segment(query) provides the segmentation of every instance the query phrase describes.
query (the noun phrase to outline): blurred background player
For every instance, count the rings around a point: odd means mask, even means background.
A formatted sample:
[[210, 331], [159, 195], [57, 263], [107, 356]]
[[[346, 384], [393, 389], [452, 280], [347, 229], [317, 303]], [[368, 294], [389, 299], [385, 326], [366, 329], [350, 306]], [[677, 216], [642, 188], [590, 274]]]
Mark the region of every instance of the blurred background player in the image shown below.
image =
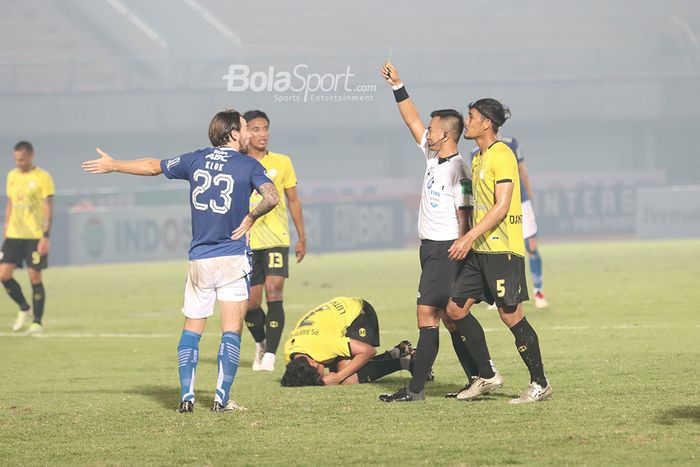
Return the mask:
[[511, 149], [497, 138], [498, 130], [510, 116], [509, 110], [496, 100], [488, 98], [471, 103], [465, 121], [465, 138], [475, 140], [480, 149], [472, 161], [472, 173], [474, 201], [473, 227], [449, 248], [450, 258], [464, 260], [453, 286], [447, 312], [454, 321], [479, 369], [479, 378], [457, 395], [459, 400], [471, 400], [503, 386], [503, 378], [492, 366], [482, 326], [470, 311], [473, 304], [480, 301], [496, 304], [501, 320], [508, 326], [515, 338], [515, 345], [530, 373], [530, 383], [525, 391], [510, 403], [522, 403], [542, 401], [551, 398], [552, 388], [545, 375], [537, 334], [523, 314], [522, 303], [528, 299], [524, 260], [524, 246], [517, 160]]
[[318, 306], [301, 317], [292, 330], [285, 346], [286, 369], [281, 381], [282, 385], [288, 387], [367, 383], [400, 370], [411, 370], [413, 353], [410, 345], [407, 341], [403, 341], [392, 349], [377, 356], [375, 347], [379, 346], [379, 328], [377, 314], [371, 304], [360, 298], [338, 297]]
[[[53, 201], [55, 190], [53, 179], [48, 172], [34, 165], [34, 150], [32, 144], [26, 141], [21, 141], [14, 146], [14, 158], [16, 167], [8, 173], [6, 193], [8, 198], [5, 212], [4, 237], [0, 262], [0, 278], [7, 293], [21, 308], [12, 327], [13, 332], [21, 331], [31, 319], [30, 307], [33, 311], [33, 321], [26, 332], [33, 334], [42, 332], [42, 320], [46, 299], [42, 276], [42, 270], [48, 267], [49, 239], [52, 219]], [[22, 267], [26, 263], [32, 290], [32, 308], [27, 302], [19, 284], [13, 277], [14, 268]]]
[[381, 75], [392, 87], [399, 111], [426, 160], [426, 169], [422, 186], [418, 226], [421, 241], [420, 252], [421, 271], [417, 299], [417, 322], [419, 330], [415, 366], [409, 385], [391, 394], [381, 394], [380, 399], [386, 402], [398, 401], [403, 402], [423, 400], [425, 383], [429, 376], [439, 348], [439, 325], [442, 318], [451, 334], [454, 349], [468, 378], [479, 373], [454, 324], [444, 314], [450, 295], [450, 288], [457, 272], [458, 262], [448, 259], [448, 249], [457, 238], [468, 230], [471, 208], [470, 201], [471, 185], [468, 167], [458, 150], [457, 144], [462, 135], [463, 121], [461, 114], [453, 109], [438, 110], [431, 113], [431, 119], [427, 130], [418, 112], [395, 68], [391, 63], [386, 63], [380, 70]]
[[[209, 136], [212, 146], [169, 159], [143, 159], [131, 161], [117, 161], [98, 148], [100, 158], [82, 163], [83, 169], [90, 173], [99, 174], [113, 172], [153, 176], [163, 174], [170, 179], [189, 180], [192, 223], [192, 240], [189, 252], [189, 265], [182, 310], [185, 322], [178, 347], [178, 363], [181, 387], [179, 413], [193, 412], [195, 399], [194, 383], [199, 351], [199, 343], [208, 317], [213, 315], [214, 304], [218, 300], [221, 317], [222, 338], [218, 353], [218, 379], [212, 411], [222, 412], [242, 409], [230, 397], [230, 390], [238, 368], [242, 326], [248, 306], [250, 265], [248, 254], [249, 250], [245, 236], [256, 220], [271, 210], [278, 203], [278, 194], [271, 180], [265, 176], [265, 171], [261, 164], [242, 153], [246, 151], [249, 138], [245, 119], [235, 109], [216, 113], [209, 125]], [[257, 190], [263, 198], [255, 208], [249, 212], [249, 200], [253, 190]]]
[[516, 156], [518, 163], [518, 170], [519, 174], [523, 222], [523, 235], [525, 243], [525, 247], [529, 257], [529, 262], [533, 284], [534, 300], [536, 308], [542, 309], [549, 307], [543, 289], [543, 269], [541, 256], [538, 250], [536, 218], [532, 204], [533, 196], [533, 191], [529, 177], [528, 170], [520, 149], [519, 143], [514, 137], [508, 136], [504, 136], [500, 138], [505, 144], [509, 146]]
[[[297, 180], [291, 160], [287, 155], [272, 152], [268, 150], [270, 123], [268, 116], [260, 110], [251, 110], [244, 114], [251, 137], [247, 153], [265, 167], [267, 175], [273, 182], [278, 192], [280, 201], [272, 211], [258, 219], [250, 233], [250, 244], [253, 251], [253, 267], [249, 308], [246, 317], [246, 323], [256, 343], [253, 364], [253, 371], [274, 371], [275, 355], [282, 337], [285, 321], [285, 315], [283, 305], [283, 288], [289, 269], [288, 260], [290, 241], [287, 211], [288, 205], [298, 236], [295, 251], [297, 262], [301, 262], [306, 254], [306, 241], [302, 209], [296, 190]], [[250, 208], [254, 210], [262, 198], [258, 193], [252, 193]], [[262, 308], [263, 288], [267, 304], [267, 317]]]
[[[528, 254], [531, 273], [533, 281], [533, 287], [535, 307], [540, 309], [547, 308], [548, 304], [543, 289], [543, 269], [541, 256], [538, 250], [536, 218], [532, 204], [533, 192], [527, 168], [521, 152], [518, 140], [510, 136], [503, 136], [499, 135], [499, 139], [507, 145], [514, 153], [518, 162], [518, 170], [520, 182], [520, 187], [522, 214], [523, 235], [525, 243], [525, 248]], [[471, 156], [472, 158], [479, 152], [478, 146], [472, 149]]]

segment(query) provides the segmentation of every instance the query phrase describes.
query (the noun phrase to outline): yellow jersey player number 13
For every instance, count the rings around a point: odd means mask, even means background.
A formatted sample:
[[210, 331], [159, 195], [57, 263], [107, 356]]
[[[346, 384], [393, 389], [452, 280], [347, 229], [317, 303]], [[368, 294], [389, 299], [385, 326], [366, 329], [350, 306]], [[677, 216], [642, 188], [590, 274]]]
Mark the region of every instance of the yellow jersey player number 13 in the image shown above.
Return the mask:
[[[258, 220], [249, 233], [252, 252], [252, 272], [249, 308], [246, 317], [246, 324], [256, 342], [255, 353], [252, 366], [254, 371], [273, 371], [277, 352], [283, 332], [285, 321], [283, 302], [284, 283], [289, 274], [289, 255], [290, 239], [287, 212], [288, 207], [299, 237], [295, 249], [297, 262], [302, 262], [306, 252], [306, 241], [301, 203], [296, 192], [297, 179], [291, 160], [288, 156], [268, 150], [270, 130], [270, 121], [267, 115], [259, 110], [251, 110], [244, 114], [251, 136], [247, 154], [261, 163], [278, 191], [280, 202], [273, 210]], [[260, 196], [254, 193], [250, 201], [250, 206], [253, 210], [260, 201]], [[267, 305], [267, 315], [262, 308], [263, 289]]]

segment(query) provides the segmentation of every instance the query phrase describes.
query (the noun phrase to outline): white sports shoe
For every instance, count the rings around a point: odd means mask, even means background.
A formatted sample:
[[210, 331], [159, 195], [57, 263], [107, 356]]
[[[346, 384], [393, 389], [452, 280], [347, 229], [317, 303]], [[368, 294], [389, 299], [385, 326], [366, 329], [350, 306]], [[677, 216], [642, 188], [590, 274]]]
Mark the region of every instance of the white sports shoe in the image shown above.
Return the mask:
[[275, 354], [269, 352], [265, 352], [262, 358], [260, 365], [260, 371], [264, 371], [273, 372], [275, 369], [275, 358], [276, 358]]
[[229, 400], [225, 406], [221, 405], [220, 403], [215, 401], [212, 408], [212, 412], [224, 412], [243, 411], [247, 411], [248, 409], [244, 407], [239, 405], [233, 400]]
[[19, 311], [17, 315], [16, 319], [11, 328], [13, 332], [18, 332], [22, 330], [32, 318], [32, 314], [30, 310], [25, 311]]
[[459, 400], [472, 400], [480, 396], [485, 395], [503, 386], [504, 380], [499, 372], [495, 372], [494, 378], [486, 379], [480, 377], [473, 381], [469, 387], [464, 389], [457, 394], [456, 398]]
[[535, 382], [531, 382], [524, 392], [522, 393], [520, 397], [510, 400], [509, 403], [514, 404], [526, 403], [543, 401], [551, 399], [553, 392], [552, 386], [548, 383], [544, 388]]
[[548, 307], [548, 302], [545, 297], [544, 292], [541, 290], [536, 290], [534, 295], [534, 299], [535, 307], [538, 309], [543, 309]]
[[265, 352], [266, 346], [266, 341], [264, 340], [259, 343], [255, 342], [255, 354], [252, 366], [252, 371], [261, 371], [261, 364], [263, 356]]

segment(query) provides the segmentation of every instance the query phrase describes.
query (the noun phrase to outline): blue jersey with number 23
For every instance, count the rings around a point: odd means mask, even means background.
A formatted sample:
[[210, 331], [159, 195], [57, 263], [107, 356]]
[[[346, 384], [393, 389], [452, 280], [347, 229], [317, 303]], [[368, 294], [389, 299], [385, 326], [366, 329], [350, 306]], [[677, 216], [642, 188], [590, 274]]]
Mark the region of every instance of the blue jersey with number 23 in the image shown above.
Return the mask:
[[248, 251], [245, 236], [237, 240], [231, 240], [232, 231], [238, 227], [249, 211], [249, 202], [252, 191], [265, 183], [272, 183], [265, 173], [265, 169], [258, 161], [231, 148], [222, 147], [216, 148], [209, 147], [169, 159], [162, 160], [160, 164], [166, 178], [188, 180], [190, 184], [190, 195], [192, 238], [189, 253], [190, 260], [227, 256], [242, 255]]

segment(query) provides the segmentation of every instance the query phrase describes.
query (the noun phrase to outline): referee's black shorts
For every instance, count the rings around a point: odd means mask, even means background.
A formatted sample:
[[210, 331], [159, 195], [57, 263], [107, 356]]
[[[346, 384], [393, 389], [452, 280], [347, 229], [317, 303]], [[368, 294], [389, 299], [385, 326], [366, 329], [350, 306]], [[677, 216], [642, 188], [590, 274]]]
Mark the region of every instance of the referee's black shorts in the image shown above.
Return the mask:
[[462, 263], [452, 289], [452, 299], [458, 306], [463, 307], [469, 297], [479, 302], [484, 301], [490, 304], [495, 303], [497, 307], [513, 307], [529, 299], [527, 288], [524, 257], [509, 253], [481, 253], [471, 250]]
[[446, 308], [450, 295], [451, 288], [459, 268], [460, 262], [454, 261], [448, 259], [448, 251], [454, 240], [443, 241], [421, 240], [420, 253], [421, 273], [418, 290], [417, 299], [417, 304], [441, 308]]

